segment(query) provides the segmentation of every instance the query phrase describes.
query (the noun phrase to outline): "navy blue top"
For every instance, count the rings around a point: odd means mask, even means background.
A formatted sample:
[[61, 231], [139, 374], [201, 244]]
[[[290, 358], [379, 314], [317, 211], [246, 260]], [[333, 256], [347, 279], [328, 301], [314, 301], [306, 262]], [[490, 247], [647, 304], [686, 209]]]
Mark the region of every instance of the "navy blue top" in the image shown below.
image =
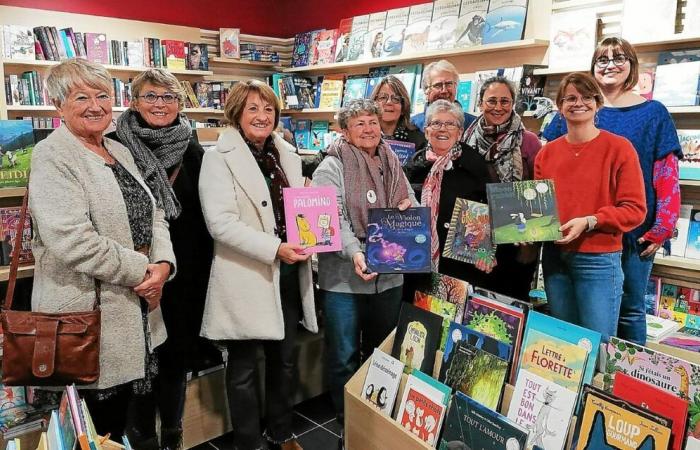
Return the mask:
[[[415, 115], [411, 118], [411, 122], [422, 132], [426, 131], [425, 130], [425, 111]], [[466, 130], [471, 123], [476, 119], [476, 117], [464, 111], [464, 129]], [[455, 103], [459, 104], [458, 102]]]
[[[625, 107], [604, 107], [599, 110], [597, 116], [597, 127], [628, 139], [637, 151], [644, 179], [647, 209], [647, 215], [644, 222], [638, 227], [625, 235], [627, 244], [634, 242], [654, 226], [657, 200], [653, 184], [653, 167], [655, 162], [664, 158], [670, 153], [676, 154], [678, 158], [682, 159], [682, 153], [675, 126], [670, 114], [663, 104], [652, 99], [636, 105]], [[551, 122], [541, 134], [547, 141], [551, 141], [567, 133], [566, 121], [558, 112]]]

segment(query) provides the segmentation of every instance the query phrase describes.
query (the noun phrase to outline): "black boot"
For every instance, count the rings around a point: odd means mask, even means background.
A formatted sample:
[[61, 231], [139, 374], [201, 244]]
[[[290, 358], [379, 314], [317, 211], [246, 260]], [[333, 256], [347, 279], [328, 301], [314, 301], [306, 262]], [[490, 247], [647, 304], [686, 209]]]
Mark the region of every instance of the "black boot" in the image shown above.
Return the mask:
[[183, 433], [182, 428], [161, 428], [161, 450], [180, 450], [183, 448], [182, 433]]

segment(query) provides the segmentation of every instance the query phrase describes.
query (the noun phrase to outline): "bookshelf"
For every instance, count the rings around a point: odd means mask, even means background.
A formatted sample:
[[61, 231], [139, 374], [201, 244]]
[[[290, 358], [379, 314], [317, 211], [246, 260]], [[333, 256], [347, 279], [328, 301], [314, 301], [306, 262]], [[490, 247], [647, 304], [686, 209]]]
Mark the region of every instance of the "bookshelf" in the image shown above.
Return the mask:
[[[34, 265], [33, 264], [29, 265], [20, 265], [18, 269], [17, 277], [18, 279], [23, 278], [28, 278], [33, 277], [34, 271]], [[10, 272], [9, 266], [2, 266], [0, 269], [0, 282], [3, 282], [9, 280], [9, 270]]]

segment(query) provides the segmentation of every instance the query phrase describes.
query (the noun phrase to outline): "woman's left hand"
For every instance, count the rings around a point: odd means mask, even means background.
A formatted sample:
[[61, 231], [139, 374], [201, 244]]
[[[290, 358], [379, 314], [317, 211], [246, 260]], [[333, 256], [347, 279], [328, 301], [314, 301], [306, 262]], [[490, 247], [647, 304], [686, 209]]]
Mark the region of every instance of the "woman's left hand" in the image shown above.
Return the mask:
[[653, 255], [661, 246], [661, 245], [645, 239], [644, 237], [640, 237], [637, 242], [642, 248], [645, 244], [645, 242], [648, 243], [645, 249], [640, 253], [640, 257], [647, 257]]
[[400, 211], [404, 211], [410, 207], [411, 207], [411, 200], [407, 198], [398, 203], [398, 208]]
[[135, 293], [146, 300], [149, 305], [149, 312], [155, 309], [159, 306], [163, 287], [170, 273], [170, 265], [166, 262], [163, 262], [155, 264], [148, 264], [147, 269], [146, 276], [143, 282], [133, 288]]
[[565, 223], [558, 229], [565, 235], [562, 239], [555, 241], [558, 244], [567, 244], [573, 241], [581, 235], [585, 231], [588, 229], [588, 220], [584, 217], [578, 217], [573, 219], [572, 219]]

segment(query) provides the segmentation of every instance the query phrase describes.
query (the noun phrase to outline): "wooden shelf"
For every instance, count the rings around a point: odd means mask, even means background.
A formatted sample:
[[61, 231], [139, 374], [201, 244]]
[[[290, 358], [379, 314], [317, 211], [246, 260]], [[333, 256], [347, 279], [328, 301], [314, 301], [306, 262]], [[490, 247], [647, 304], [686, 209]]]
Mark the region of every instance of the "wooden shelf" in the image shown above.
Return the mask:
[[700, 180], [694, 180], [680, 179], [678, 183], [682, 186], [700, 186]]
[[334, 114], [338, 112], [338, 109], [332, 108], [312, 108], [308, 109], [285, 109], [280, 112], [284, 115], [303, 114]]
[[[29, 69], [34, 68], [44, 68], [58, 65], [61, 61], [33, 60], [11, 60], [7, 59], [2, 61], [5, 66], [15, 66]], [[151, 68], [149, 67], [137, 67], [114, 65], [105, 64], [103, 65], [109, 72], [118, 72], [139, 73]], [[163, 68], [173, 74], [193, 76], [206, 76], [213, 75], [213, 71], [207, 70], [193, 70], [173, 69]]]
[[224, 65], [239, 68], [248, 69], [265, 70], [273, 72], [279, 72], [285, 69], [277, 63], [258, 61], [253, 61], [242, 59], [236, 59], [214, 56], [209, 58], [209, 63], [213, 65]]
[[[55, 107], [51, 105], [7, 105], [7, 111], [26, 111], [30, 112], [49, 111], [55, 111]], [[185, 108], [181, 111], [186, 114], [199, 114], [222, 115], [225, 111], [211, 108]], [[117, 106], [112, 106], [112, 112], [125, 112], [129, 107]]]
[[[33, 276], [34, 272], [34, 265], [33, 264], [29, 265], [20, 265], [17, 274], [17, 278], [28, 278]], [[2, 266], [0, 269], [0, 281], [7, 281], [9, 278], [9, 274], [10, 270], [9, 266]]]
[[580, 66], [579, 67], [561, 68], [546, 68], [534, 69], [533, 74], [536, 75], [552, 75], [567, 74], [575, 72], [588, 72], [590, 68], [586, 67]]
[[224, 114], [224, 110], [220, 109], [206, 108], [185, 108], [181, 111], [186, 114], [197, 114], [218, 115], [222, 115]]
[[523, 40], [469, 47], [456, 48], [445, 50], [435, 50], [383, 58], [308, 66], [289, 68], [284, 69], [284, 72], [303, 72], [307, 73], [318, 72], [324, 72], [347, 68], [368, 67], [387, 65], [408, 62], [417, 62], [421, 61], [472, 55], [484, 53], [515, 51], [526, 49], [541, 48], [545, 51], [549, 44], [549, 40], [539, 39], [525, 39]]
[[688, 258], [673, 256], [667, 256], [661, 257], [657, 256], [654, 260], [655, 264], [662, 266], [695, 271], [700, 271], [700, 260]]
[[26, 191], [26, 187], [9, 187], [7, 188], [0, 188], [0, 198], [10, 198], [23, 197]]

